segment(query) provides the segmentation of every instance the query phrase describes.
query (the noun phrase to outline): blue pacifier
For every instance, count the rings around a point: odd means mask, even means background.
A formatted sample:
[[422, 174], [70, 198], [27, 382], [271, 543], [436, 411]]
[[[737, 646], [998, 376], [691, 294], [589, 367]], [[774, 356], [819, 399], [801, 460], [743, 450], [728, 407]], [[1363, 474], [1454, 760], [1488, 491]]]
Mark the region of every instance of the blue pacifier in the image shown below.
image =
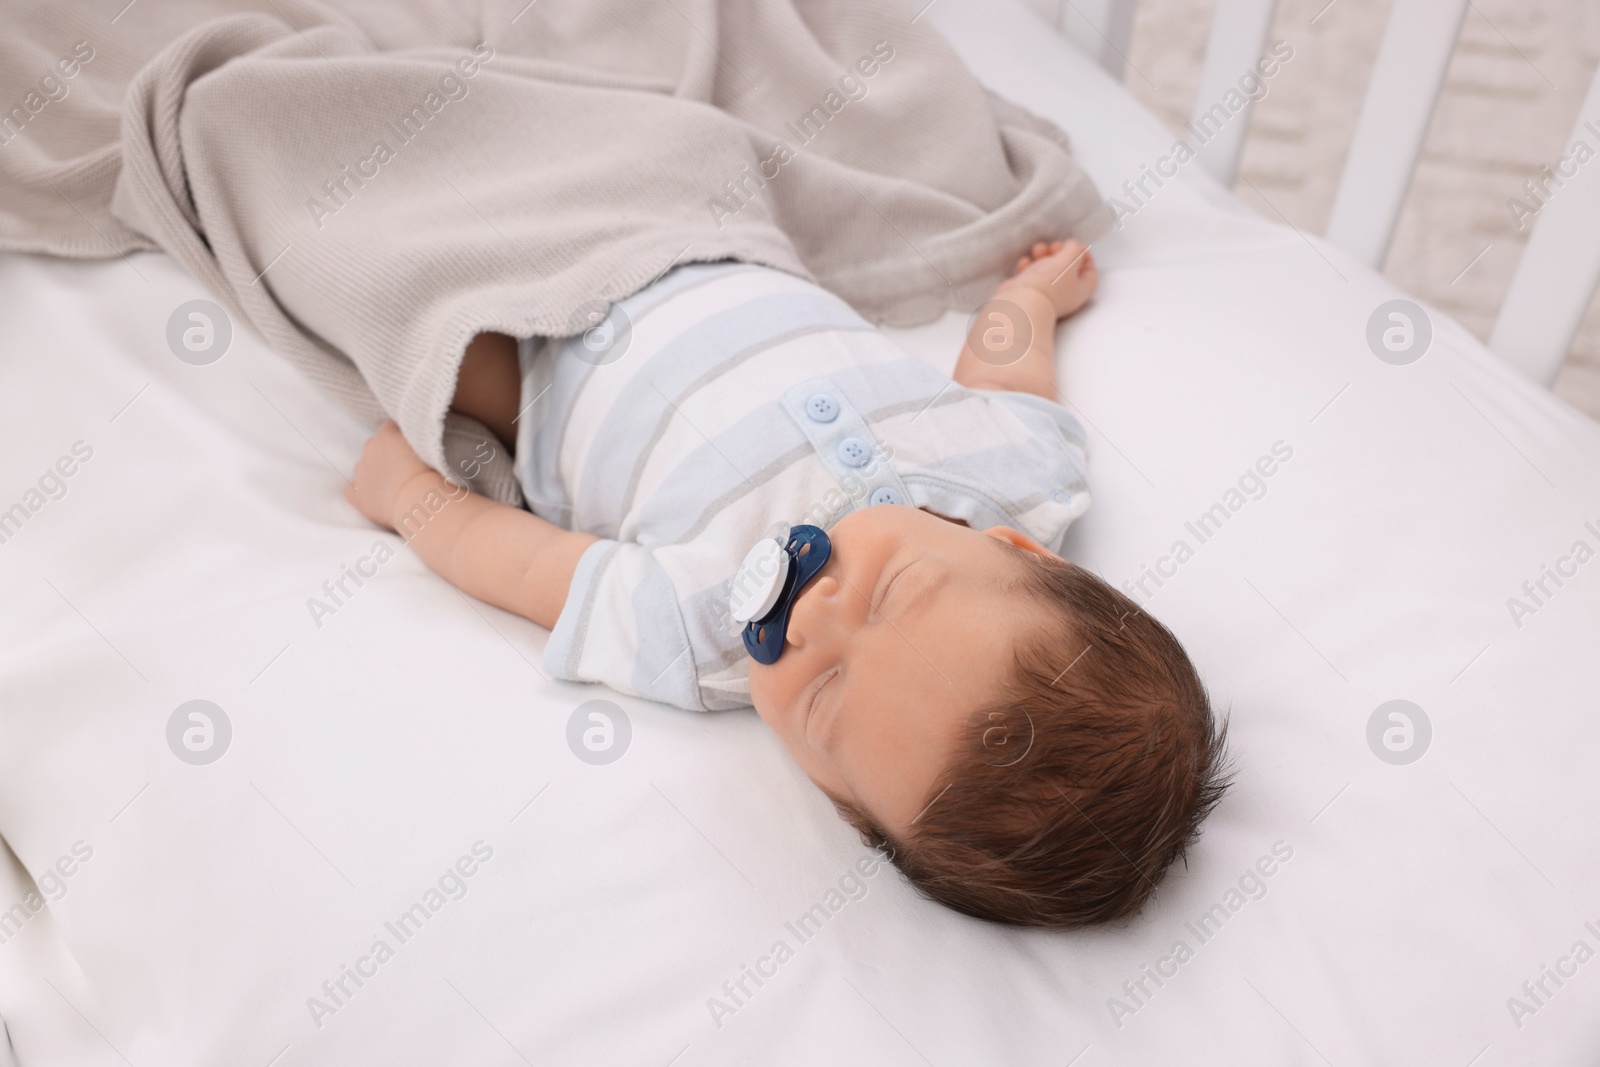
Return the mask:
[[729, 612], [735, 621], [745, 624], [742, 634], [744, 644], [751, 657], [761, 664], [775, 663], [782, 653], [790, 612], [802, 589], [823, 567], [831, 556], [831, 541], [822, 529], [812, 525], [796, 525], [791, 528], [786, 541], [766, 537], [750, 550], [733, 578]]

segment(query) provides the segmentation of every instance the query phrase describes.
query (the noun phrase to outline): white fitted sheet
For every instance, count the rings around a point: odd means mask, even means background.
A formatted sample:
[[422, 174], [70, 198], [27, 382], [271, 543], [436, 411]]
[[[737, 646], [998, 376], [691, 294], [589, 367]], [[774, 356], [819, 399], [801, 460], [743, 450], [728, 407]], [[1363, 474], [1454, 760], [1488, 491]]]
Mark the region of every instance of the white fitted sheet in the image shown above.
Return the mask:
[[[1063, 332], [1064, 388], [1091, 433], [1094, 507], [1071, 534], [1068, 554], [1116, 582], [1139, 577], [1277, 441], [1294, 456], [1155, 593], [1148, 606], [1184, 640], [1231, 724], [1240, 777], [1192, 856], [1133, 925], [1068, 934], [997, 929], [920, 900], [885, 868], [804, 944], [787, 927], [868, 855], [751, 712], [701, 716], [615, 696], [634, 724], [631, 750], [609, 767], [580, 764], [564, 743], [568, 714], [601, 690], [540, 680], [542, 629], [462, 597], [403, 551], [318, 629], [305, 601], [382, 538], [339, 495], [367, 432], [244, 332], [212, 367], [180, 364], [165, 347], [167, 315], [203, 289], [159, 255], [88, 264], [0, 256], [0, 509], [81, 439], [94, 455], [0, 552], [0, 830], [19, 862], [0, 865], [0, 908], [81, 842], [93, 855], [59, 883], [65, 891], [0, 948], [0, 1011], [20, 1064], [604, 1063], [729, 1064], [1586, 1063], [1600, 1059], [1600, 961], [1586, 961], [1518, 1019], [1506, 1003], [1581, 940], [1600, 951], [1598, 563], [1588, 563], [1517, 626], [1506, 602], [1579, 540], [1599, 548], [1600, 451], [1596, 425], [1500, 365], [1465, 331], [1436, 313], [1432, 350], [1410, 367], [1382, 364], [1365, 346], [1366, 319], [1395, 287], [1321, 243], [1256, 217], [1190, 167], [1098, 249], [1103, 291]], [[1061, 123], [1107, 192], [1165, 153], [1170, 140], [1147, 112], [1019, 8], [989, 0], [941, 0], [927, 14], [996, 89]], [[224, 706], [235, 732], [228, 754], [206, 768], [175, 760], [164, 739], [171, 710], [196, 697]], [[1368, 715], [1393, 697], [1416, 701], [1434, 724], [1430, 751], [1410, 766], [1385, 765], [1366, 746]], [[494, 855], [404, 945], [384, 930], [480, 840]], [[396, 952], [318, 1027], [306, 1002], [382, 935]], [[1203, 942], [1189, 928], [1278, 843], [1288, 859]], [[782, 938], [795, 952], [719, 1026], [707, 1003]], [[953, 360], [961, 319], [897, 335], [936, 363]], [[1123, 990], [1183, 939], [1193, 956], [1136, 1001]]]

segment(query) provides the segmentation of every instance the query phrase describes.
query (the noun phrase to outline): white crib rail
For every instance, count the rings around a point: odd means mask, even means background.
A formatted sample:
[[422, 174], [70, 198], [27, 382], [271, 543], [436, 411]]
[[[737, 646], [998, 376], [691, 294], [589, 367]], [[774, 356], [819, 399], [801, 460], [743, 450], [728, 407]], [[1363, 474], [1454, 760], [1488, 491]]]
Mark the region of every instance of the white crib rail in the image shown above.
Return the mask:
[[1468, 0], [1395, 0], [1348, 152], [1326, 234], [1328, 240], [1377, 269], [1382, 269], [1453, 51]]
[[[1327, 239], [1375, 268], [1383, 267], [1470, 0], [1395, 0], [1347, 155], [1327, 231]], [[1489, 341], [1493, 351], [1544, 385], [1554, 380], [1600, 281], [1600, 160], [1580, 167], [1543, 205]], [[1217, 0], [1203, 73], [1193, 112], [1197, 118], [1231, 87], [1262, 52], [1270, 30], [1275, 0]], [[1132, 36], [1136, 0], [1024, 0], [1117, 79], [1121, 80]], [[1249, 127], [1247, 121], [1230, 123], [1198, 153], [1203, 167], [1225, 185], [1234, 183]], [[1598, 70], [1568, 142], [1551, 148], [1549, 159], [1561, 159], [1575, 140], [1600, 140], [1600, 74]]]
[[1204, 129], [1207, 141], [1191, 135], [1190, 144], [1197, 149], [1197, 161], [1222, 184], [1231, 187], [1235, 181], [1249, 129], [1254, 101], [1248, 100], [1238, 116], [1230, 121], [1226, 107], [1221, 108], [1224, 118], [1218, 123], [1212, 117], [1227, 91], [1236, 90], [1242, 75], [1253, 70], [1265, 50], [1276, 4], [1275, 0], [1217, 0], [1209, 37], [1204, 66], [1192, 113], [1191, 130]]
[[[1577, 166], [1577, 173], [1554, 187], [1539, 214], [1488, 343], [1492, 351], [1543, 384], [1553, 382], [1600, 280], [1600, 160]], [[1552, 158], [1565, 158], [1573, 143], [1583, 139], [1592, 149], [1600, 135], [1600, 74], [1597, 70], [1578, 115], [1572, 135]]]
[[1092, 58], [1115, 78], [1122, 79], [1132, 36], [1135, 0], [1026, 0], [1034, 10], [1049, 21], [1081, 51]]

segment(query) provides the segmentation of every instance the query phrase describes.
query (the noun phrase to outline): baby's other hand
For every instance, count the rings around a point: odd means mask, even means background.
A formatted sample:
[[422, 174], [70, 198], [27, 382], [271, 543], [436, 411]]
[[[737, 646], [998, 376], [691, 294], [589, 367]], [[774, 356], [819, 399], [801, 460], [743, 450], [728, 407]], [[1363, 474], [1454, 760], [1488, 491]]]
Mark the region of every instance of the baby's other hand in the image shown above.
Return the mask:
[[1085, 245], [1076, 240], [1037, 242], [1029, 252], [1018, 259], [1016, 275], [1002, 284], [997, 291], [998, 295], [1013, 287], [1032, 289], [1042, 293], [1050, 299], [1058, 318], [1066, 317], [1081, 309], [1093, 295], [1098, 285], [1098, 273], [1092, 254]]
[[353, 483], [346, 487], [345, 496], [366, 518], [384, 527], [393, 528], [396, 503], [404, 486], [417, 475], [431, 470], [415, 453], [394, 421], [386, 419], [368, 441], [356, 466]]

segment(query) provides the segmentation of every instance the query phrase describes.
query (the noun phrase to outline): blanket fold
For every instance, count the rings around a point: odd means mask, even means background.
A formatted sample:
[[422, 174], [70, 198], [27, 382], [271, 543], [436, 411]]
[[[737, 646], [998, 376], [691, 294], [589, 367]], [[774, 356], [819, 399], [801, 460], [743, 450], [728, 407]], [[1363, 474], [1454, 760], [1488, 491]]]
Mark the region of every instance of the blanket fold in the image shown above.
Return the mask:
[[1111, 217], [1056, 127], [984, 91], [935, 31], [897, 0], [539, 0], [453, 4], [448, 0], [204, 0], [131, 6], [118, 14], [40, 0], [12, 11], [0, 63], [0, 248], [92, 258], [160, 248], [181, 261], [235, 315], [363, 418], [394, 417], [423, 460], [444, 471], [444, 422], [463, 348], [478, 331], [565, 337], [588, 328], [595, 305], [632, 294], [675, 264], [731, 258], [769, 265], [818, 281], [876, 322], [906, 326], [984, 300], [1021, 249], [1040, 237], [1100, 237]]

